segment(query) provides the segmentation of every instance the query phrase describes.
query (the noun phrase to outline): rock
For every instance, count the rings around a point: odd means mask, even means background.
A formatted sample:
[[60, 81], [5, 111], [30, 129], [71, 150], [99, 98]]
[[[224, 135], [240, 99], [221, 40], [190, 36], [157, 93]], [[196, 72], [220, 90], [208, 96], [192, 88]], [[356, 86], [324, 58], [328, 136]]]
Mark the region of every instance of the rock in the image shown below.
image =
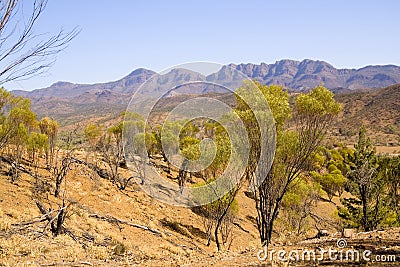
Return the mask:
[[355, 229], [350, 229], [347, 228], [343, 229], [343, 237], [348, 238], [352, 238], [355, 234]]
[[320, 239], [318, 238], [329, 236], [329, 235], [328, 231], [323, 229], [324, 230], [318, 230], [318, 232], [316, 236], [313, 238], [317, 238]]

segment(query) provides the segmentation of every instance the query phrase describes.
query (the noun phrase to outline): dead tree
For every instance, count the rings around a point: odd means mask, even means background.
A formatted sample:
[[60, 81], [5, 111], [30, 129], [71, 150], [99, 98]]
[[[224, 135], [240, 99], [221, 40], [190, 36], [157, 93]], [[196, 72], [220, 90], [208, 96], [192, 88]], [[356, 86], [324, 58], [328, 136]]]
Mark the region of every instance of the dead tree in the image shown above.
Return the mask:
[[79, 32], [76, 28], [69, 32], [61, 30], [54, 35], [49, 36], [45, 34], [35, 34], [35, 27], [47, 4], [47, 0], [21, 1], [23, 0], [9, 0], [0, 2], [0, 83], [2, 84], [7, 82], [24, 78], [25, 79], [44, 72], [51, 66], [54, 61], [57, 54], [64, 49], [68, 44]]
[[70, 169], [70, 166], [73, 162], [71, 158], [69, 157], [65, 157], [62, 161], [61, 167], [59, 168], [57, 168], [57, 166], [53, 168], [53, 173], [56, 179], [55, 184], [55, 190], [54, 195], [55, 197], [59, 197], [60, 190], [62, 183], [64, 180], [67, 174]]
[[[50, 229], [53, 235], [57, 236], [66, 232], [68, 230], [64, 227], [64, 223], [66, 215], [66, 210], [69, 206], [65, 206], [65, 200], [63, 199], [61, 207], [59, 209], [55, 211], [50, 208], [46, 209], [42, 203], [37, 200], [36, 203], [37, 207], [48, 222], [47, 226], [48, 225], [50, 225]], [[56, 215], [55, 216], [52, 214], [56, 213]], [[47, 227], [45, 227], [44, 231], [45, 231]]]
[[[67, 174], [70, 169], [70, 165], [74, 162], [74, 152], [76, 151], [76, 147], [74, 147], [73, 142], [75, 136], [79, 126], [77, 128], [67, 134], [67, 136], [62, 140], [65, 144], [65, 150], [58, 150], [55, 155], [55, 161], [50, 171], [55, 179], [55, 189], [54, 196], [57, 197], [59, 196], [61, 186], [66, 177]], [[59, 153], [63, 153], [61, 163], [59, 167]]]
[[123, 148], [122, 137], [123, 123], [110, 127], [104, 135], [100, 139], [97, 145], [96, 149], [101, 155], [104, 162], [108, 165], [109, 169], [110, 176], [110, 180], [114, 183], [118, 182], [119, 178], [119, 174], [118, 172], [121, 162], [123, 162]]

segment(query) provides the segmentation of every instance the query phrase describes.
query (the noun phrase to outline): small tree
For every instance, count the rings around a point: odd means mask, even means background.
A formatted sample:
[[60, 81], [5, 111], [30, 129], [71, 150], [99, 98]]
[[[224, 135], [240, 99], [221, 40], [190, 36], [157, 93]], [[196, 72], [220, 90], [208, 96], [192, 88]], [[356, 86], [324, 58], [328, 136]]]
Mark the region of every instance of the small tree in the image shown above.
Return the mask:
[[362, 126], [359, 131], [358, 140], [354, 147], [354, 153], [349, 156], [348, 163], [350, 170], [347, 176], [349, 181], [348, 186], [348, 190], [358, 198], [349, 198], [341, 200], [345, 207], [339, 210], [339, 215], [353, 224], [353, 226], [360, 226], [366, 231], [374, 230], [385, 217], [386, 212], [386, 204], [384, 200], [387, 193], [386, 188], [386, 183], [384, 177], [380, 176], [377, 171], [378, 165], [375, 149], [371, 141], [367, 136], [366, 127]]
[[119, 177], [118, 170], [123, 159], [123, 147], [122, 138], [123, 128], [123, 124], [121, 121], [119, 124], [112, 126], [108, 128], [106, 133], [101, 137], [97, 147], [97, 150], [101, 153], [103, 161], [108, 165], [110, 172], [110, 180], [115, 183], [117, 182]]
[[9, 92], [7, 91], [2, 87], [0, 89], [0, 144], [0, 149], [2, 150], [8, 143], [12, 135], [12, 130], [13, 130], [10, 126], [8, 118], [9, 111], [12, 109], [15, 104], [16, 100], [14, 96]]
[[[68, 173], [71, 169], [70, 167], [74, 162], [73, 158], [75, 150], [77, 149], [74, 144], [74, 138], [76, 137], [76, 133], [77, 129], [74, 130], [67, 133], [62, 139], [64, 145], [62, 150], [57, 151], [56, 159], [54, 163], [51, 167], [50, 171], [54, 178], [55, 182], [55, 189], [54, 196], [59, 198], [62, 183], [64, 182], [66, 185], [66, 177]], [[64, 200], [65, 194], [63, 194], [63, 207], [64, 205]]]
[[38, 153], [40, 153], [44, 151], [47, 151], [48, 145], [48, 139], [47, 135], [39, 133], [33, 132], [28, 136], [27, 146], [27, 150], [29, 154], [30, 153], [33, 165], [34, 164], [36, 168], [37, 166], [37, 162], [36, 164], [37, 159], [36, 157]]
[[84, 132], [85, 138], [86, 138], [88, 142], [88, 146], [86, 149], [87, 151], [86, 158], [87, 163], [89, 158], [90, 152], [95, 151], [96, 145], [98, 142], [102, 132], [102, 127], [97, 125], [93, 123], [90, 123], [85, 127]]
[[380, 156], [378, 158], [379, 166], [377, 170], [377, 174], [380, 179], [384, 180], [384, 185], [385, 183], [387, 189], [387, 193], [383, 201], [389, 209], [386, 214], [383, 224], [391, 226], [400, 226], [400, 156], [395, 157], [389, 156]]
[[[147, 161], [148, 153], [146, 146], [145, 124], [143, 116], [137, 113], [127, 112], [125, 115], [125, 119], [123, 125], [124, 146], [125, 152], [126, 161], [129, 165], [128, 166], [131, 170], [131, 171], [136, 173], [138, 178], [141, 180], [141, 184], [145, 184], [146, 174], [146, 165]], [[134, 178], [134, 175], [132, 177], [124, 181], [123, 189], [129, 184], [130, 179]], [[161, 144], [157, 142], [157, 146]]]
[[[238, 185], [224, 195], [208, 204], [191, 208], [194, 212], [202, 216], [204, 226], [207, 236], [207, 247], [211, 244], [212, 235], [214, 235], [215, 241], [218, 251], [221, 250], [221, 245], [227, 243], [231, 234], [232, 226], [238, 211], [238, 203], [235, 198], [241, 185]], [[210, 185], [210, 190], [207, 191], [208, 195], [196, 196], [196, 198], [200, 198], [207, 201], [209, 199], [215, 199], [215, 192]], [[215, 180], [210, 178], [208, 181], [197, 184], [196, 186], [206, 186]], [[224, 185], [228, 187], [230, 185]]]
[[302, 234], [309, 230], [311, 210], [318, 200], [320, 193], [320, 186], [316, 183], [310, 181], [303, 177], [299, 177], [293, 182], [297, 184], [291, 187], [285, 195], [282, 204], [282, 216], [281, 220], [283, 225], [298, 238]]
[[332, 201], [333, 196], [334, 196], [338, 193], [339, 197], [343, 191], [344, 188], [347, 181], [346, 177], [344, 177], [341, 171], [333, 164], [329, 164], [329, 165], [325, 171], [326, 172], [321, 174], [312, 170], [311, 174], [316, 181], [321, 185], [323, 190], [327, 193], [329, 201]]
[[[200, 160], [200, 164], [209, 166], [202, 172], [206, 175], [201, 178], [205, 181], [196, 185], [208, 187], [206, 191], [202, 191], [205, 195], [196, 196], [197, 199], [201, 199], [203, 203], [209, 203], [192, 209], [203, 216], [203, 222], [208, 238], [207, 245], [210, 245], [212, 233], [214, 236], [216, 245], [218, 250], [221, 250], [222, 245], [230, 245], [232, 226], [235, 219], [238, 207], [236, 196], [244, 182], [242, 177], [219, 177], [226, 169], [228, 164], [241, 164], [230, 157], [232, 152], [232, 140], [228, 138], [233, 136], [236, 133], [230, 132], [232, 136], [228, 136], [227, 132], [218, 122], [212, 127], [206, 123], [204, 125], [208, 127], [209, 132], [208, 137], [213, 139], [215, 146], [215, 156], [210, 165], [209, 163], [213, 153], [211, 153], [212, 149], [205, 143], [201, 148], [199, 140], [189, 135], [185, 137], [181, 140], [182, 154], [189, 160]], [[220, 196], [220, 192], [226, 192], [224, 195]], [[196, 130], [191, 133], [199, 132]]]
[[47, 135], [47, 137], [48, 143], [46, 153], [46, 162], [47, 168], [51, 169], [53, 162], [55, 154], [55, 145], [56, 143], [59, 126], [57, 122], [58, 121], [53, 120], [48, 117], [43, 117], [39, 122], [39, 126], [41, 133]]
[[180, 148], [184, 157], [181, 166], [179, 170], [178, 179], [178, 183], [181, 190], [182, 191], [185, 185], [189, 171], [187, 170], [189, 162], [190, 161], [194, 161], [199, 159], [201, 153], [199, 148], [200, 140], [194, 137], [190, 136], [187, 136], [180, 140]]
[[30, 101], [27, 99], [19, 98], [15, 98], [17, 104], [9, 111], [4, 127], [9, 134], [8, 141], [14, 151], [14, 166], [11, 173], [12, 181], [16, 181], [19, 177], [19, 169], [23, 154], [24, 154], [29, 134], [35, 127], [37, 123], [36, 118], [36, 114], [30, 110]]

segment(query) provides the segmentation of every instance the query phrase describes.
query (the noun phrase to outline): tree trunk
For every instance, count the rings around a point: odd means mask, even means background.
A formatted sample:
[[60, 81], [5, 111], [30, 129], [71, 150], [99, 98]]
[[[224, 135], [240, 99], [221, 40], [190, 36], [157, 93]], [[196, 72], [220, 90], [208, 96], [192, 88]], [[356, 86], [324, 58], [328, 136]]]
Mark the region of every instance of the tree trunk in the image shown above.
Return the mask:
[[361, 198], [362, 202], [363, 216], [362, 224], [363, 228], [365, 231], [369, 231], [371, 230], [369, 225], [368, 218], [368, 210], [367, 195], [367, 191], [364, 185], [361, 185], [360, 188]]

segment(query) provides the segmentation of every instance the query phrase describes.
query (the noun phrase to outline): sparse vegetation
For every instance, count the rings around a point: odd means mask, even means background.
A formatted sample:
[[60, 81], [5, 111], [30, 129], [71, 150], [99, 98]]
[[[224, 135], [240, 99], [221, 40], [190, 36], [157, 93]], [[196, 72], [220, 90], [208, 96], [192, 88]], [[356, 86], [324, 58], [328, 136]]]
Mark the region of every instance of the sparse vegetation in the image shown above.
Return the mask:
[[[395, 229], [400, 225], [399, 192], [399, 157], [377, 154], [365, 128], [359, 130], [359, 140], [354, 148], [335, 143], [324, 142], [324, 137], [340, 108], [328, 91], [320, 86], [309, 93], [297, 95], [291, 103], [289, 93], [281, 87], [256, 84], [270, 103], [276, 126], [278, 144], [274, 162], [265, 182], [253, 193], [247, 191], [258, 163], [259, 134], [254, 123], [254, 115], [237, 98], [236, 110], [247, 128], [251, 129], [251, 156], [244, 175], [233, 189], [210, 203], [189, 209], [166, 206], [151, 200], [137, 189], [136, 183], [146, 182], [146, 174], [127, 171], [123, 150], [122, 135], [130, 128], [135, 147], [141, 147], [144, 151], [135, 151], [133, 165], [150, 164], [156, 167], [164, 178], [180, 186], [193, 188], [210, 184], [224, 172], [232, 152], [229, 136], [220, 123], [202, 118], [190, 121], [165, 121], [163, 130], [157, 121], [147, 125], [139, 114], [124, 113], [126, 120], [122, 124], [120, 116], [112, 121], [90, 122], [86, 125], [78, 124], [71, 130], [64, 130], [54, 119], [44, 118], [38, 121], [27, 100], [2, 91], [3, 99], [0, 134], [1, 161], [0, 165], [2, 188], [12, 188], [0, 198], [0, 213], [0, 264], [17, 264], [12, 255], [34, 259], [43, 254], [58, 258], [55, 254], [59, 247], [71, 247], [62, 255], [66, 260], [79, 264], [94, 264], [104, 261], [149, 263], [169, 255], [181, 264], [204, 258], [205, 251], [213, 251], [211, 243], [215, 242], [217, 250], [240, 250], [244, 240], [253, 246], [263, 243], [285, 244], [302, 241], [310, 237], [323, 237], [328, 229], [335, 231], [348, 227], [368, 231], [384, 228]], [[179, 167], [170, 163], [167, 158], [178, 149], [187, 160]], [[216, 154], [207, 169], [191, 172], [189, 164], [202, 164]], [[15, 199], [31, 209], [25, 216], [22, 210], [10, 205]], [[152, 252], [143, 246], [144, 241], [151, 242]], [[206, 138], [214, 140], [215, 148], [204, 142]], [[352, 129], [341, 130], [343, 135]], [[212, 196], [197, 196], [204, 199]]]
[[[252, 4], [238, 1], [191, 2], [161, 1], [149, 5], [138, 1], [101, 2], [87, 1], [74, 2], [39, 0], [0, 0], [0, 267], [23, 266], [295, 266], [400, 266], [400, 65], [367, 66], [357, 69], [338, 69], [321, 60], [280, 60], [273, 64], [236, 63], [222, 66], [210, 63], [193, 65], [189, 63], [158, 73], [142, 67], [115, 81], [88, 84], [87, 80], [108, 78], [103, 68], [112, 66], [115, 71], [125, 68], [124, 64], [163, 66], [166, 60], [179, 60], [198, 50], [196, 59], [208, 53], [225, 61], [228, 54], [240, 50], [233, 59], [256, 57], [258, 48], [269, 50], [259, 55], [270, 57], [294, 48], [298, 57], [305, 48], [309, 56], [322, 55], [347, 64], [352, 58], [357, 65], [366, 60], [369, 53], [374, 61], [398, 61], [400, 57], [391, 55], [400, 42], [395, 33], [399, 3], [355, 3], [317, 3], [293, 2], [288, 9], [278, 1]], [[66, 53], [61, 53], [79, 33], [79, 28], [63, 29], [78, 18], [86, 35]], [[66, 61], [47, 76], [43, 76], [57, 58]], [[309, 252], [309, 261], [294, 259], [302, 252]], [[66, 82], [51, 81], [64, 71]], [[326, 51], [341, 51], [343, 55], [326, 55]], [[23, 80], [36, 76], [38, 80], [27, 83]], [[57, 21], [66, 24], [53, 31]], [[333, 12], [341, 10], [338, 20]], [[317, 38], [304, 38], [315, 33]], [[78, 76], [80, 81], [70, 82]], [[263, 262], [260, 252], [267, 258]]]

